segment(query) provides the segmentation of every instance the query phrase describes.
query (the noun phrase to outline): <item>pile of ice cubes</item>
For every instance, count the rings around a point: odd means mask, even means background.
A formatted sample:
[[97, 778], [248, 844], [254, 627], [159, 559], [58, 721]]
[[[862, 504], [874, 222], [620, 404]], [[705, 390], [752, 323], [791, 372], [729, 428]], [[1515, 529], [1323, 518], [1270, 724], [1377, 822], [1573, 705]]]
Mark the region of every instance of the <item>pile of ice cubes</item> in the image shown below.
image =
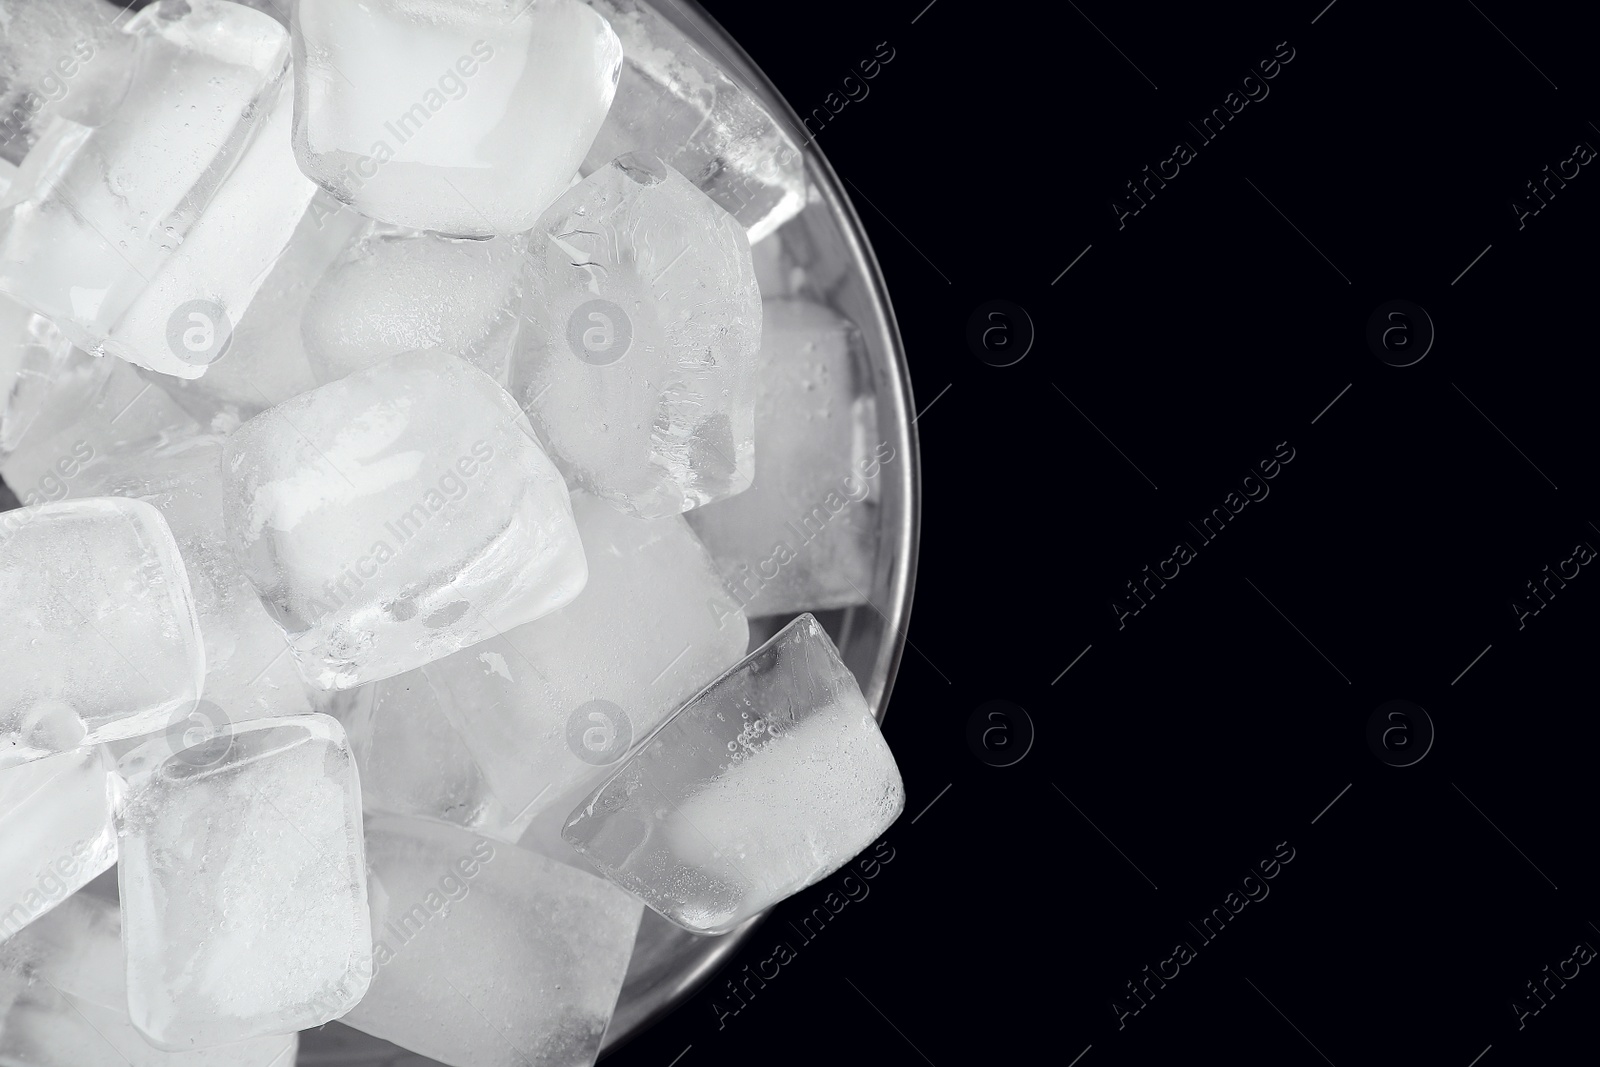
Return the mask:
[[878, 441], [859, 334], [821, 302], [795, 229], [817, 205], [795, 140], [759, 101], [645, 0], [168, 0], [130, 11], [101, 0], [0, 0], [0, 475], [25, 505], [0, 517], [0, 1063], [8, 1067], [289, 1066], [301, 1036], [334, 1020], [451, 1066], [591, 1064], [616, 1006], [647, 907], [692, 933], [719, 935], [841, 867], [899, 816], [904, 787], [866, 698], [813, 613], [865, 604], [877, 563], [877, 480], [895, 452]]

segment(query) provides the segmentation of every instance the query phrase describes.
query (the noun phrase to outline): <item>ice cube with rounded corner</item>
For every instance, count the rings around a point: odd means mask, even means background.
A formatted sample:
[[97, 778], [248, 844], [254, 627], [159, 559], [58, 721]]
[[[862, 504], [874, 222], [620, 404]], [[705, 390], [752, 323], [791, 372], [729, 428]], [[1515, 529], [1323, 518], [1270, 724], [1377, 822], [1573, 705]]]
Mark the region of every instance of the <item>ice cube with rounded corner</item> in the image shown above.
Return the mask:
[[66, 486], [72, 496], [107, 496], [137, 498], [155, 506], [167, 521], [186, 566], [204, 641], [206, 668], [202, 705], [194, 710], [207, 724], [241, 722], [257, 718], [313, 712], [309, 688], [301, 678], [282, 631], [262, 603], [229, 546], [224, 519], [226, 488], [221, 467], [226, 438], [205, 434], [137, 445], [87, 459]]
[[366, 992], [371, 941], [358, 774], [342, 726], [329, 716], [313, 715], [238, 723], [203, 744], [179, 750], [131, 786], [119, 816], [119, 886], [126, 944], [128, 1008], [133, 1023], [154, 1045], [171, 1051], [202, 1049], [319, 1026], [345, 1014]]
[[249, 578], [286, 633], [305, 678], [324, 689], [344, 689], [411, 670], [556, 610], [581, 591], [587, 573], [566, 487], [513, 399], [485, 373], [445, 351], [408, 352], [285, 402], [246, 423], [228, 440], [223, 465], [228, 487], [226, 518], [231, 543]]
[[577, 0], [301, 0], [293, 18], [296, 100], [294, 147], [304, 173], [363, 214], [397, 225], [461, 238], [514, 234], [527, 230], [576, 173], [612, 103], [622, 63], [622, 48], [606, 20]]
[[696, 933], [720, 934], [834, 872], [874, 841], [903, 812], [905, 793], [899, 770], [858, 685], [817, 620], [805, 613], [691, 700], [607, 781], [572, 812], [563, 837], [613, 882], [630, 891], [663, 916]]
[[0, 630], [0, 670], [7, 681], [0, 702], [0, 767], [99, 742], [136, 736], [162, 727], [173, 712], [198, 700], [205, 671], [203, 643], [186, 569], [168, 524], [154, 507], [136, 499], [92, 498], [22, 508], [0, 515], [0, 597], [24, 624]]
[[208, 1050], [168, 1052], [154, 1047], [130, 1024], [122, 939], [122, 918], [115, 896], [107, 899], [87, 891], [75, 894], [9, 942], [0, 943], [0, 1063], [12, 1067], [291, 1067], [299, 1042], [295, 1033], [278, 1034]]

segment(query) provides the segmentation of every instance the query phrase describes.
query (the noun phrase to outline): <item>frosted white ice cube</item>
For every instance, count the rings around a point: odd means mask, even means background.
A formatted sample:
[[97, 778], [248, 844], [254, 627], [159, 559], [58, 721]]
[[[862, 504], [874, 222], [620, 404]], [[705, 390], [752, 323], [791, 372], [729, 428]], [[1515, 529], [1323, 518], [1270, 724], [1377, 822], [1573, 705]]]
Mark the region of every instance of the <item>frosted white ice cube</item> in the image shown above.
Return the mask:
[[203, 649], [186, 570], [168, 526], [155, 507], [135, 500], [96, 498], [23, 508], [0, 515], [0, 596], [19, 624], [0, 629], [0, 670], [7, 681], [0, 699], [0, 766], [159, 729], [174, 711], [198, 699], [205, 670]]
[[300, 224], [318, 187], [301, 175], [288, 144], [292, 125], [292, 87], [286, 77], [267, 93], [260, 106], [265, 112], [236, 164], [186, 232], [180, 245], [161, 263], [147, 286], [108, 335], [102, 349], [131, 362], [182, 379], [198, 378], [231, 348], [233, 332]]
[[302, 314], [316, 282], [366, 220], [319, 190], [304, 214], [286, 248], [232, 330], [228, 345], [199, 379], [185, 379], [147, 371], [142, 374], [165, 390], [187, 413], [214, 432], [228, 434], [255, 414], [319, 385], [301, 337]]
[[116, 862], [117, 850], [108, 766], [101, 751], [90, 747], [0, 770], [0, 943], [54, 908]]
[[622, 47], [604, 19], [574, 0], [302, 0], [293, 21], [296, 97], [294, 146], [303, 171], [339, 199], [368, 216], [415, 229], [467, 237], [526, 231], [575, 175], [611, 104], [622, 64]]
[[370, 937], [358, 776], [342, 727], [326, 715], [265, 720], [239, 725], [203, 745], [179, 751], [130, 791], [120, 822], [119, 886], [125, 923], [129, 1008], [133, 1022], [156, 1046], [173, 1050], [204, 1048], [317, 1026], [343, 1015], [367, 990]]
[[563, 836], [605, 875], [670, 920], [698, 933], [721, 933], [839, 869], [893, 823], [905, 806], [901, 775], [858, 686], [820, 625], [809, 614], [800, 616], [773, 639], [696, 696], [572, 814]]
[[721, 68], [646, 0], [589, 0], [590, 5], [608, 19], [622, 41], [625, 63], [615, 101], [584, 162], [583, 174], [593, 173], [627, 152], [652, 152], [687, 177], [742, 224], [754, 245], [805, 207], [807, 193], [804, 159], [791, 137], [755, 97], [733, 82]]
[[875, 420], [855, 375], [864, 364], [859, 333], [851, 323], [820, 306], [796, 299], [764, 302], [764, 329], [756, 415], [757, 454], [755, 480], [748, 491], [689, 513], [687, 519], [710, 550], [730, 588], [751, 617], [833, 609], [865, 603], [872, 584], [879, 519], [873, 489], [884, 463], [894, 461], [893, 447], [877, 440]]
[[424, 670], [417, 670], [351, 689], [337, 715], [346, 726], [361, 775], [364, 807], [369, 811], [380, 811], [452, 823], [497, 840], [515, 844], [531, 820], [533, 812], [510, 811], [493, 792], [480, 765], [444, 711]]
[[570, 601], [583, 587], [586, 570], [566, 488], [514, 401], [489, 376], [446, 352], [407, 353], [287, 401], [248, 422], [229, 439], [223, 467], [230, 486], [226, 517], [233, 546], [250, 579], [289, 637], [305, 678], [328, 690], [398, 675], [555, 610]]
[[298, 177], [280, 139], [287, 117], [279, 95], [288, 61], [288, 34], [270, 17], [224, 0], [158, 0], [124, 24], [139, 50], [135, 73], [122, 103], [98, 128], [58, 116], [30, 152], [0, 207], [0, 290], [54, 321], [79, 346], [98, 354], [108, 351], [154, 370], [188, 378], [204, 374], [205, 362], [286, 243], [311, 193], [311, 184]]
[[761, 326], [760, 300], [748, 242], [735, 220], [675, 171], [653, 157], [629, 154], [596, 172], [559, 198], [530, 235], [530, 278], [525, 320], [513, 368], [515, 393], [571, 482], [644, 518], [676, 514], [744, 490], [753, 474], [753, 411]]
[[648, 521], [625, 515], [597, 499], [578, 493], [572, 502], [590, 573], [585, 589], [570, 605], [542, 619], [502, 633], [423, 669], [441, 706], [487, 775], [495, 793], [512, 813], [535, 814], [617, 761], [696, 691], [742, 657], [747, 643], [746, 621], [736, 601], [728, 594], [705, 551], [678, 515]]
[[593, 1063], [620, 991], [643, 910], [637, 901], [597, 878], [525, 850], [490, 841], [455, 827], [390, 816], [372, 818], [367, 827], [374, 943], [372, 984], [364, 1000], [343, 1019], [346, 1024], [455, 1067], [584, 1067]]
[[372, 228], [357, 236], [339, 259], [319, 280], [306, 306], [302, 328], [306, 348], [320, 383], [336, 380], [403, 352], [438, 347], [461, 356], [505, 386], [508, 380], [510, 356], [518, 328], [523, 268], [521, 242], [510, 238], [458, 240], [390, 228]]
[[298, 1045], [297, 1034], [287, 1033], [204, 1051], [167, 1052], [153, 1047], [129, 1022], [121, 934], [121, 918], [117, 903], [82, 892], [67, 899], [61, 907], [0, 947], [0, 1063], [10, 1067], [293, 1067]]

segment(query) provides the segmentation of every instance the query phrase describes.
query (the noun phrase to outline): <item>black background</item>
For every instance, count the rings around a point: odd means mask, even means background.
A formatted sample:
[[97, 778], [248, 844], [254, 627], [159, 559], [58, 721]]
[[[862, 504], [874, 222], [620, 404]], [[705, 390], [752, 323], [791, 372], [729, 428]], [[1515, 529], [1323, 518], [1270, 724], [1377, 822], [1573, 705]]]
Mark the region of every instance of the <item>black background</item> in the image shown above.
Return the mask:
[[[884, 837], [895, 857], [812, 943], [790, 931], [838, 879], [782, 906], [731, 965], [676, 1013], [610, 1058], [615, 1067], [752, 1063], [1074, 1063], [1473, 1064], [1592, 1062], [1600, 973], [1586, 966], [1520, 1028], [1511, 1004], [1584, 941], [1600, 948], [1595, 851], [1594, 623], [1600, 580], [1586, 567], [1520, 627], [1511, 603], [1584, 541], [1600, 547], [1593, 439], [1592, 251], [1600, 183], [1588, 165], [1520, 228], [1511, 204], [1581, 141], [1600, 147], [1591, 34], [1577, 6], [1324, 0], [1269, 5], [984, 4], [966, 1], [706, 3], [801, 113], [811, 113], [886, 41], [895, 56], [817, 140], [845, 180], [883, 265], [910, 356], [925, 471], [920, 569], [908, 650], [885, 726], [908, 783], [908, 812]], [[1438, 335], [1425, 360], [1401, 369], [1377, 359], [1364, 336], [1373, 309], [1397, 298], [1425, 307]], [[1038, 336], [1020, 364], [990, 367], [966, 343], [969, 315], [993, 298], [1025, 307]], [[1037, 730], [1027, 757], [1004, 769], [982, 763], [967, 740], [968, 719], [988, 700], [1014, 701]], [[1366, 742], [1368, 717], [1392, 698], [1423, 706], [1437, 734], [1420, 763], [1389, 767]], [[1210, 545], [1190, 530], [1283, 441], [1295, 457]], [[1191, 930], [1284, 841], [1295, 857], [1211, 944]], [[1295, 55], [1211, 144], [1190, 130], [1283, 43]], [[1110, 603], [1186, 539], [1198, 557], [1120, 628]], [[1198, 156], [1120, 228], [1110, 203], [1185, 139]], [[1186, 939], [1197, 956], [1120, 1028], [1112, 1003]], [[735, 1016], [724, 988], [782, 940], [798, 952]]]

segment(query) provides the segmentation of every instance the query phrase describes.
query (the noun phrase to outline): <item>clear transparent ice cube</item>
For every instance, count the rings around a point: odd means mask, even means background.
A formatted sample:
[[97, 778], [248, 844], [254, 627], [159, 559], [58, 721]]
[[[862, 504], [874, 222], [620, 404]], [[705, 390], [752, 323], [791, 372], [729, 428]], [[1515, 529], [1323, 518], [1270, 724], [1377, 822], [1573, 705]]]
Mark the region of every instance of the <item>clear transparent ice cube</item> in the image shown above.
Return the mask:
[[696, 696], [611, 778], [574, 811], [563, 833], [567, 841], [608, 877], [672, 921], [696, 933], [723, 933], [781, 900], [833, 873], [875, 840], [902, 813], [905, 796], [900, 773], [857, 684], [822, 627], [807, 613]]
[[621, 39], [626, 60], [613, 106], [583, 164], [584, 175], [600, 170], [616, 158], [630, 152], [647, 152], [658, 156], [689, 179], [744, 226], [754, 245], [804, 208], [808, 193], [803, 156], [789, 135], [754, 95], [741, 87], [646, 0], [588, 0], [591, 6], [607, 18]]

